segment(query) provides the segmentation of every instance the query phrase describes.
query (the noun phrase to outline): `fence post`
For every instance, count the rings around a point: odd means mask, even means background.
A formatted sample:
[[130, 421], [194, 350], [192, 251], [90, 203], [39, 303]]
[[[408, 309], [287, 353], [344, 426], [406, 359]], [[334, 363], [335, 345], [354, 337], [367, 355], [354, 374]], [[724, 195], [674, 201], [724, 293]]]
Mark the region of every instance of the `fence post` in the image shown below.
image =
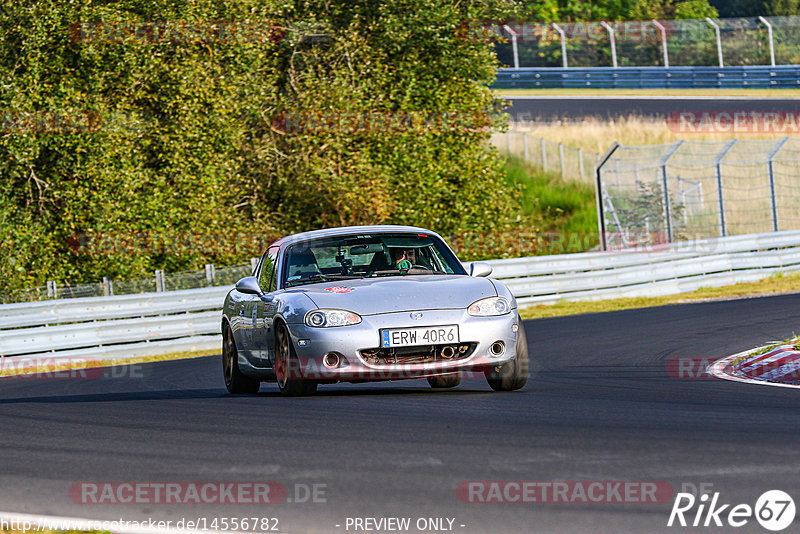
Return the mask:
[[561, 45], [562, 61], [562, 68], [568, 68], [568, 61], [566, 44], [565, 31], [555, 22], [551, 24], [555, 30], [559, 33]]
[[547, 165], [546, 144], [546, 140], [543, 138], [541, 138], [541, 146], [542, 160], [542, 164], [543, 170], [547, 171]]
[[764, 23], [767, 27], [768, 31], [769, 45], [771, 66], [776, 66], [774, 45], [773, 32], [773, 28], [771, 23], [767, 21], [767, 19], [762, 16], [758, 16], [759, 20]]
[[212, 264], [206, 264], [205, 267], [205, 272], [206, 278], [209, 284], [213, 285], [215, 281], [215, 266]]
[[657, 20], [653, 19], [652, 21], [660, 31], [661, 35], [662, 47], [662, 51], [664, 63], [664, 68], [669, 68], [668, 48], [667, 43], [666, 31], [664, 26]]
[[585, 174], [583, 156], [582, 149], [578, 148], [579, 169], [579, 173], [582, 181], [585, 179]]
[[57, 285], [56, 281], [51, 280], [46, 282], [47, 292], [47, 297], [53, 299], [57, 298]]
[[156, 292], [162, 292], [166, 291], [165, 284], [164, 270], [155, 270], [155, 276]]
[[670, 200], [668, 185], [668, 176], [666, 167], [668, 161], [675, 153], [679, 148], [683, 142], [683, 140], [679, 140], [670, 147], [665, 155], [660, 159], [659, 164], [662, 175], [662, 181], [664, 204], [664, 210], [667, 233], [667, 237], [668, 243], [672, 243], [673, 239], [673, 233]]
[[718, 55], [719, 67], [724, 67], [723, 56], [722, 48], [721, 43], [720, 29], [717, 23], [715, 23], [710, 17], [705, 17], [705, 20], [713, 27], [715, 32], [717, 49]]
[[598, 220], [601, 247], [603, 251], [608, 250], [603, 206], [603, 197], [602, 193], [603, 189], [602, 182], [602, 168], [611, 157], [620, 145], [615, 141], [602, 158], [598, 153], [598, 162], [595, 168], [596, 204], [597, 204]]
[[615, 32], [613, 28], [605, 21], [601, 21], [601, 24], [607, 31], [610, 43], [611, 50], [612, 56], [612, 64], [613, 68], [618, 68], [616, 49], [615, 36]]
[[113, 283], [110, 277], [104, 276], [102, 279], [102, 286], [103, 296], [113, 296]]
[[777, 202], [774, 174], [773, 160], [775, 156], [789, 139], [789, 137], [784, 137], [777, 142], [768, 155], [768, 174], [770, 191], [773, 231], [777, 232], [779, 229], [778, 221]]
[[564, 180], [566, 177], [565, 164], [564, 147], [563, 143], [559, 143], [559, 153], [561, 169], [561, 175]]
[[727, 234], [725, 213], [721, 167], [721, 161], [737, 141], [737, 139], [730, 139], [714, 159], [715, 169], [715, 174], [717, 186], [718, 200], [719, 211], [720, 211], [719, 217], [720, 237], [725, 237]]
[[517, 42], [518, 34], [511, 28], [507, 25], [504, 25], [504, 29], [510, 34], [512, 42], [512, 49], [514, 69], [519, 69], [519, 60]]
[[507, 153], [510, 157], [511, 153], [511, 133], [508, 129], [506, 132], [506, 141]]
[[523, 133], [523, 140], [524, 160], [527, 162], [529, 159], [529, 153], [528, 142], [527, 133]]

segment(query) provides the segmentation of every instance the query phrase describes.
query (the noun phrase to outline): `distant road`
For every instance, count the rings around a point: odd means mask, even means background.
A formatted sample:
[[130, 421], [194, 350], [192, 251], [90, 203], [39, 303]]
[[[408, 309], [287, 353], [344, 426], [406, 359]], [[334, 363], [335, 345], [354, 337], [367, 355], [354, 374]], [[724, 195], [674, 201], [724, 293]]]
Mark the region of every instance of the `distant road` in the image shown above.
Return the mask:
[[666, 96], [662, 97], [644, 96], [579, 96], [545, 95], [541, 96], [515, 96], [506, 98], [513, 104], [508, 110], [514, 121], [535, 119], [549, 121], [563, 119], [579, 119], [587, 117], [608, 118], [635, 115], [656, 119], [664, 119], [669, 113], [677, 111], [737, 111], [760, 112], [771, 111], [800, 113], [800, 98], [769, 98], [710, 96]]

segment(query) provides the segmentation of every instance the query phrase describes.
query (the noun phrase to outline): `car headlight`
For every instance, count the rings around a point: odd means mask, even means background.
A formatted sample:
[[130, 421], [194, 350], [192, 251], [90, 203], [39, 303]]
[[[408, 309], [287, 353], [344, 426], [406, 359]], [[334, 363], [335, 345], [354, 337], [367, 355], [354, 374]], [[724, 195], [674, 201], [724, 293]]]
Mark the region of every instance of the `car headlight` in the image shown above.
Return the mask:
[[497, 316], [506, 314], [510, 312], [511, 308], [508, 300], [503, 297], [490, 297], [476, 301], [468, 307], [468, 313], [472, 316]]
[[352, 325], [360, 323], [362, 319], [359, 315], [349, 311], [332, 309], [319, 309], [307, 313], [305, 319], [305, 324], [311, 327], [331, 327]]

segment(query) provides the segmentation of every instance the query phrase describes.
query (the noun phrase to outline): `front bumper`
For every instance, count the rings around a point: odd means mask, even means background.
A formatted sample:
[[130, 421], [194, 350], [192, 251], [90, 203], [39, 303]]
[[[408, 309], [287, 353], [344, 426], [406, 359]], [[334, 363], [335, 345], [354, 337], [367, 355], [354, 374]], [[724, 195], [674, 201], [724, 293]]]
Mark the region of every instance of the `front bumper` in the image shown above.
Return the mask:
[[[518, 322], [516, 309], [503, 316], [485, 317], [472, 317], [463, 309], [449, 310], [422, 310], [422, 320], [412, 320], [410, 311], [382, 314], [362, 317], [362, 322], [357, 325], [323, 328], [316, 328], [297, 323], [288, 325], [298, 359], [300, 375], [304, 379], [327, 380], [392, 380], [422, 377], [454, 372], [481, 372], [491, 367], [501, 365], [515, 358]], [[363, 351], [381, 347], [380, 330], [390, 328], [409, 328], [423, 326], [451, 325], [458, 324], [461, 343], [476, 344], [474, 349], [466, 358], [424, 363], [400, 363], [388, 365], [369, 363], [359, 354]], [[338, 367], [328, 367], [322, 360], [327, 353], [337, 353], [342, 361]], [[498, 340], [505, 345], [505, 350], [500, 355], [494, 355], [489, 348]]]

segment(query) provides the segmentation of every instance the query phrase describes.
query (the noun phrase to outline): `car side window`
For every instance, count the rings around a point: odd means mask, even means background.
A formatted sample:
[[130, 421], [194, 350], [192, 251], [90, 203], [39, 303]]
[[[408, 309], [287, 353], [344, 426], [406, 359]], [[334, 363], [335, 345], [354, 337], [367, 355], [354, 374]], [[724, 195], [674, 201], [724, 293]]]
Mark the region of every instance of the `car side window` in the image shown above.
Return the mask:
[[277, 261], [278, 248], [275, 247], [268, 250], [264, 258], [259, 279], [259, 286], [266, 292], [271, 292], [276, 290], [277, 286], [277, 273], [275, 272], [275, 268]]

